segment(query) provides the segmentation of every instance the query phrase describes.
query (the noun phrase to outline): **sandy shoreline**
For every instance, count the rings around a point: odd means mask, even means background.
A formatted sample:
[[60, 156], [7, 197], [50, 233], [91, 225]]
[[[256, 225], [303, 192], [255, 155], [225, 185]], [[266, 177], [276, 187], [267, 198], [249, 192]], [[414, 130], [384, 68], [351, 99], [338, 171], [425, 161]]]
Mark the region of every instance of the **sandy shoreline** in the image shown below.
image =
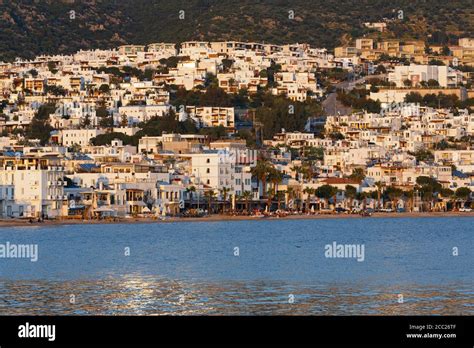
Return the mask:
[[293, 220], [310, 219], [357, 219], [380, 218], [422, 218], [445, 217], [474, 217], [474, 212], [428, 212], [423, 213], [375, 213], [370, 217], [365, 217], [355, 214], [327, 214], [305, 215], [291, 215], [284, 217], [274, 217], [262, 218], [247, 216], [214, 215], [198, 218], [176, 218], [170, 217], [163, 220], [147, 218], [139, 218], [119, 219], [115, 221], [95, 220], [46, 220], [41, 223], [36, 222], [31, 223], [27, 220], [12, 219], [8, 220], [0, 220], [0, 228], [24, 226], [44, 226], [65, 225], [90, 224], [125, 224], [148, 223], [163, 223], [186, 222], [212, 222], [235, 221], [259, 221], [263, 220], [268, 221]]

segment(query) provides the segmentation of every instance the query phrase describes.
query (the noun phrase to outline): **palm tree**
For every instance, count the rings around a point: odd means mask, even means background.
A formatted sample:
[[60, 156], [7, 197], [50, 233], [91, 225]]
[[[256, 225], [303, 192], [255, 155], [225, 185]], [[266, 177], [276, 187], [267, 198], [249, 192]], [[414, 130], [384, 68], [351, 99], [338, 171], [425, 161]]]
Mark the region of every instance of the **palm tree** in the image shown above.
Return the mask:
[[306, 164], [301, 167], [301, 171], [303, 175], [303, 179], [307, 181], [310, 181], [313, 177], [314, 172], [313, 167], [310, 162]]
[[365, 210], [366, 208], [366, 192], [359, 192], [356, 194], [356, 198], [359, 202], [359, 205], [361, 201], [362, 203], [362, 210]]
[[377, 209], [379, 210], [380, 209], [382, 204], [381, 201], [381, 196], [383, 188], [385, 184], [383, 182], [379, 181], [378, 180], [375, 184], [375, 185], [377, 189], [377, 195], [378, 205]]
[[345, 188], [345, 195], [349, 200], [349, 209], [352, 210], [352, 204], [357, 195], [357, 190], [354, 186], [350, 185], [346, 185]]
[[407, 211], [413, 211], [414, 201], [414, 190], [410, 189], [412, 190], [403, 191], [405, 192], [403, 194], [407, 201], [407, 207], [408, 207]]
[[196, 192], [196, 188], [195, 186], [191, 186], [187, 188], [186, 187], [186, 192], [189, 193], [191, 203], [192, 203], [193, 197], [193, 193]]
[[278, 190], [278, 185], [282, 182], [283, 178], [283, 174], [278, 170], [274, 168], [272, 168], [269, 172], [268, 176], [268, 180], [273, 184], [274, 190], [276, 193]]
[[337, 207], [337, 195], [341, 192], [343, 191], [341, 190], [336, 188], [335, 192], [334, 193], [332, 198], [333, 198], [334, 205], [334, 209], [338, 208]]
[[207, 197], [208, 201], [208, 210], [209, 214], [211, 214], [212, 204], [212, 200], [215, 196], [216, 195], [214, 191], [215, 190], [209, 190], [204, 193], [205, 197]]
[[272, 202], [273, 197], [274, 199], [274, 192], [272, 188], [270, 187], [267, 192], [267, 204], [268, 210], [270, 213]]
[[252, 168], [251, 173], [252, 171], [252, 175], [258, 179], [259, 183], [261, 182], [262, 184], [262, 190], [263, 198], [265, 198], [266, 190], [266, 183], [268, 179], [269, 172], [273, 169], [273, 167], [267, 159], [262, 158], [262, 159], [257, 160], [257, 162], [256, 166]]
[[226, 187], [223, 187], [220, 191], [221, 194], [223, 199], [223, 211], [221, 212], [225, 213], [226, 211], [227, 200], [227, 196], [230, 191], [230, 189]]
[[242, 197], [245, 201], [246, 209], [248, 213], [249, 211], [249, 202], [252, 198], [253, 196], [252, 192], [248, 191], [244, 191], [242, 195]]
[[[293, 199], [294, 195], [294, 188], [292, 187], [288, 187], [286, 191], [284, 191], [285, 197], [285, 208], [288, 210], [289, 207], [288, 206], [289, 201]], [[286, 200], [287, 198], [287, 202]]]
[[295, 178], [298, 182], [300, 178], [300, 174], [302, 174], [302, 167], [300, 166], [294, 165], [296, 166], [291, 167], [291, 170], [295, 172]]
[[403, 194], [403, 192], [401, 189], [391, 186], [386, 190], [389, 199], [391, 200], [393, 209], [396, 210], [396, 205], [398, 201]]
[[282, 191], [278, 191], [276, 192], [277, 202], [277, 210], [280, 210], [281, 206], [281, 201], [284, 197], [284, 192]]
[[305, 208], [305, 212], [310, 210], [309, 205], [310, 207], [310, 203], [311, 197], [315, 192], [315, 189], [310, 187], [305, 187], [303, 191], [303, 193], [307, 194], [307, 199]]

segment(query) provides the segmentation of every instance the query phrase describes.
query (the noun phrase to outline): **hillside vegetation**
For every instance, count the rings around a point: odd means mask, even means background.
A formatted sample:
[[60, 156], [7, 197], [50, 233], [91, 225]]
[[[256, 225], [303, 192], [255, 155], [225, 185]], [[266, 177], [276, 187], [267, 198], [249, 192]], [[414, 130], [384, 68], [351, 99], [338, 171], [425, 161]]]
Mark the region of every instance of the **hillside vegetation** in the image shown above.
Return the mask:
[[[417, 38], [437, 43], [455, 43], [458, 37], [474, 36], [474, 6], [472, 0], [436, 0], [422, 1], [400, 0], [359, 0], [355, 1], [341, 0], [178, 0], [91, 0], [85, 1], [63, 0], [0, 0], [0, 60], [11, 60], [18, 56], [30, 58], [38, 54], [72, 53], [80, 49], [109, 48], [128, 43], [144, 44], [163, 41], [176, 42], [191, 40], [240, 40], [279, 43], [307, 42], [315, 46], [331, 48], [371, 32], [362, 25], [366, 21], [379, 21], [383, 18], [397, 18], [399, 11], [403, 11], [403, 20], [397, 19], [390, 23], [388, 32], [383, 37]], [[372, 32], [375, 37], [382, 34]]]

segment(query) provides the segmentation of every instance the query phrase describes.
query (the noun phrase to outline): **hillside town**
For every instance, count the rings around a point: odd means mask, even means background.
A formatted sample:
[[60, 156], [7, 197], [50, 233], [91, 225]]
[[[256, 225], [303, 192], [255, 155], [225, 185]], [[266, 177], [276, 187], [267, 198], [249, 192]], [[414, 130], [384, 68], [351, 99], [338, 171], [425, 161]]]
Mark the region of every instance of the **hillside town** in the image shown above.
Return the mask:
[[474, 186], [474, 38], [461, 38], [457, 46], [427, 46], [424, 42], [359, 38], [350, 46], [337, 47], [334, 52], [304, 44], [275, 45], [267, 43], [227, 41], [223, 42], [197, 41], [120, 46], [116, 49], [81, 51], [71, 55], [42, 55], [34, 59], [0, 63], [0, 219], [36, 222], [48, 219], [108, 220], [132, 218], [204, 217], [212, 214], [260, 216], [352, 214], [471, 211]]

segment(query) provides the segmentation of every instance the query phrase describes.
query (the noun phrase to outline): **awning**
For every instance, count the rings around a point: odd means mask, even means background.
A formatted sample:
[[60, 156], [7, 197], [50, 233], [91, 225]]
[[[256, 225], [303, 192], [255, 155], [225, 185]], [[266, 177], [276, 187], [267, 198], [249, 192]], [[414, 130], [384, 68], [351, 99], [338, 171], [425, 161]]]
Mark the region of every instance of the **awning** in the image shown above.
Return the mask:
[[138, 206], [145, 207], [148, 206], [144, 203], [146, 202], [140, 201], [131, 201], [126, 203], [128, 207], [129, 206]]
[[100, 207], [96, 209], [94, 209], [94, 212], [114, 212], [114, 210], [106, 207]]

